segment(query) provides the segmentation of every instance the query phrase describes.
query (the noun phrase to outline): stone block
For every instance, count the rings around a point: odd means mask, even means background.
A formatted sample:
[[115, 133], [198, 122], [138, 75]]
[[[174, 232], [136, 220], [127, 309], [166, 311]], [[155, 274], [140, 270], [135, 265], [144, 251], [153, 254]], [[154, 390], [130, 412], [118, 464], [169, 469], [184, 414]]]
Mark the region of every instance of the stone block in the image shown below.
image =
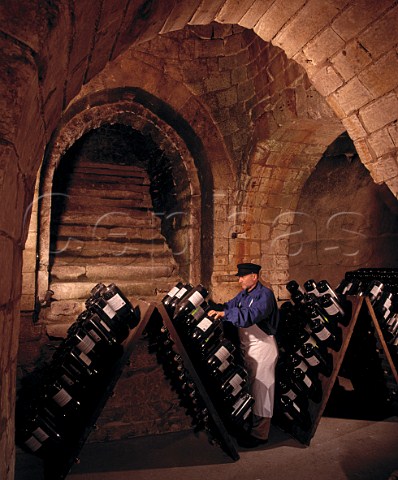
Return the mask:
[[[305, 3], [305, 0], [292, 0], [288, 2], [281, 0], [277, 0], [270, 5], [266, 4], [267, 8], [261, 18], [255, 22], [253, 26], [246, 28], [252, 28], [257, 35], [264, 40], [270, 42], [292, 16], [294, 16]], [[244, 21], [248, 22], [249, 18], [248, 16], [246, 19], [242, 18], [241, 22]], [[243, 26], [246, 26], [242, 23]]]
[[329, 27], [328, 27], [307, 44], [304, 48], [303, 51], [307, 58], [313, 65], [317, 65], [322, 63], [329, 58], [340, 49], [344, 45], [344, 41]]
[[229, 261], [229, 259], [228, 255], [218, 255], [214, 257], [214, 265], [217, 266], [224, 266], [228, 265]]
[[337, 73], [332, 66], [325, 66], [310, 78], [315, 87], [322, 96], [327, 96], [334, 92], [343, 85], [343, 81]]
[[13, 285], [15, 277], [21, 273], [14, 270], [14, 252], [16, 248], [11, 239], [0, 234], [0, 251], [2, 254], [2, 273], [0, 276], [0, 306], [8, 304], [12, 299], [12, 291], [14, 290]]
[[379, 157], [393, 150], [395, 150], [395, 146], [389, 133], [387, 128], [384, 128], [370, 135], [367, 140], [370, 146], [374, 151], [376, 156]]
[[35, 280], [36, 276], [35, 271], [31, 271], [33, 272], [23, 272], [22, 277], [22, 284], [23, 292], [24, 294], [28, 294], [34, 297], [35, 289]]
[[359, 119], [357, 115], [353, 114], [343, 119], [342, 118], [342, 122], [347, 131], [349, 135], [354, 141], [358, 139], [363, 138], [367, 136], [367, 133]]
[[31, 272], [35, 272], [36, 268], [36, 257], [37, 253], [36, 248], [28, 248], [23, 251], [23, 272], [26, 273]]
[[379, 59], [376, 63], [369, 66], [362, 72], [358, 76], [359, 79], [364, 85], [374, 96], [376, 98], [383, 95], [388, 92], [397, 87], [398, 83], [398, 54], [394, 49], [386, 55]]
[[60, 318], [64, 316], [68, 317], [73, 316], [78, 316], [85, 308], [84, 301], [77, 301], [69, 300], [71, 301], [58, 300], [60, 301], [55, 301], [51, 303], [50, 310], [50, 314], [52, 318]]
[[346, 82], [347, 81], [360, 72], [373, 61], [370, 55], [356, 39], [346, 44], [343, 50], [333, 57], [331, 61], [334, 67]]
[[236, 104], [237, 100], [237, 90], [235, 86], [225, 90], [217, 93], [217, 97], [218, 103], [221, 108], [232, 106]]
[[41, 50], [42, 70], [38, 73], [41, 78], [41, 92], [43, 99], [43, 110], [46, 127], [50, 132], [55, 129], [62, 113], [64, 97], [64, 81], [59, 80], [67, 78], [67, 67], [69, 59], [70, 35], [71, 35], [69, 6], [61, 2], [57, 8], [57, 19], [56, 17], [57, 28], [49, 29], [42, 51]]
[[222, 74], [214, 75], [209, 78], [205, 79], [204, 84], [207, 92], [213, 92], [226, 89], [232, 86], [230, 72], [225, 72]]
[[332, 22], [332, 27], [340, 37], [347, 41], [353, 38], [362, 30], [379, 16], [381, 12], [382, 12], [391, 5], [391, 0], [380, 0], [376, 2], [369, 0], [360, 0], [349, 6]]
[[231, 24], [238, 24], [241, 19], [245, 16], [252, 5], [254, 0], [244, 0], [237, 3], [233, 0], [226, 0], [214, 19], [217, 22]]
[[388, 126], [388, 132], [394, 144], [394, 145], [398, 147], [398, 125], [397, 123], [393, 123], [393, 124]]
[[20, 306], [21, 311], [33, 311], [35, 307], [35, 299], [34, 295], [26, 294], [22, 293], [24, 294], [21, 295]]
[[70, 326], [73, 322], [72, 318], [71, 321], [67, 323], [49, 323], [46, 327], [47, 335], [51, 338], [63, 339], [67, 337], [67, 332]]
[[194, 55], [195, 59], [199, 59], [203, 58], [206, 59], [209, 57], [220, 57], [225, 55], [224, 43], [222, 39], [213, 39], [205, 42], [202, 40], [195, 40]]
[[174, 6], [171, 12], [164, 25], [159, 33], [162, 34], [167, 32], [179, 30], [184, 28], [192, 17], [202, 0], [191, 0], [188, 2], [177, 2]]
[[258, 24], [259, 20], [265, 13], [273, 2], [269, 0], [254, 0], [251, 6], [239, 21], [238, 23], [239, 25], [248, 29], [252, 29], [254, 27]]
[[247, 79], [247, 71], [245, 66], [239, 66], [231, 71], [231, 83], [234, 85], [245, 82]]
[[[398, 23], [398, 5], [396, 5], [383, 16], [370, 25], [370, 27], [358, 36], [358, 40], [365, 49], [371, 54], [372, 58], [377, 59], [384, 53], [392, 49], [398, 42], [398, 31], [397, 27]], [[378, 10], [377, 15], [380, 15], [380, 10]]]
[[359, 113], [359, 117], [366, 130], [371, 133], [379, 129], [392, 122], [397, 120], [398, 104], [398, 99], [396, 93], [390, 93], [362, 108]]
[[273, 43], [283, 49], [289, 58], [296, 54], [300, 49], [329, 23], [339, 12], [339, 7], [335, 4], [323, 2], [319, 2], [319, 0], [309, 0], [303, 7], [280, 31], [273, 40]]
[[198, 25], [206, 25], [212, 22], [215, 18], [220, 9], [225, 2], [225, 0], [206, 0], [202, 1], [189, 22], [189, 24]]
[[387, 155], [372, 164], [372, 167], [370, 171], [372, 177], [377, 184], [380, 184], [398, 176], [398, 166], [397, 162], [396, 155]]
[[352, 113], [368, 103], [373, 99], [372, 95], [363, 85], [357, 78], [354, 78], [334, 93], [334, 95], [342, 110], [348, 115]]

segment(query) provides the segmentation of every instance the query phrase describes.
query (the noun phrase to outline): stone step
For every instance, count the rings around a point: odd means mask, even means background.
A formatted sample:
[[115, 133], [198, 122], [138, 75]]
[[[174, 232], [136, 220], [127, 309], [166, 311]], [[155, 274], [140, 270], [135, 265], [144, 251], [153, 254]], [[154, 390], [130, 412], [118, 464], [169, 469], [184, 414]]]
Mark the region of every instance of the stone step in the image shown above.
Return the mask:
[[70, 265], [54, 265], [51, 270], [51, 281], [55, 283], [80, 280], [89, 281], [96, 283], [102, 278], [111, 279], [117, 279], [117, 283], [121, 280], [132, 280], [141, 279], [146, 282], [148, 281], [152, 282], [159, 278], [172, 278], [177, 270], [177, 266], [174, 262], [169, 264], [146, 264], [126, 265], [121, 268], [119, 265], [88, 265], [84, 266]]
[[103, 173], [97, 173], [90, 171], [80, 170], [82, 171], [74, 171], [70, 179], [69, 185], [73, 186], [95, 182], [95, 185], [102, 183], [107, 185], [111, 184], [120, 185], [131, 185], [132, 188], [137, 188], [142, 189], [144, 186], [147, 190], [149, 188], [150, 182], [148, 178], [146, 178], [123, 172], [119, 173], [115, 172]]
[[138, 211], [139, 212], [151, 212], [153, 209], [152, 202], [150, 201], [127, 198], [122, 199], [112, 198], [107, 199], [82, 195], [73, 195], [68, 197], [63, 206], [66, 210], [66, 212], [71, 211], [79, 211], [83, 210], [88, 212], [93, 211], [103, 212], [106, 213], [110, 211], [124, 211], [127, 209], [132, 212]]
[[85, 160], [80, 162], [74, 169], [74, 171], [87, 171], [85, 170], [106, 172], [110, 171], [119, 172], [126, 172], [139, 176], [146, 177], [148, 176], [147, 171], [142, 167], [134, 165], [122, 165], [111, 163], [104, 163], [90, 162]]
[[135, 256], [140, 254], [149, 255], [169, 252], [168, 247], [162, 239], [154, 240], [136, 239], [132, 240], [117, 238], [113, 240], [94, 239], [70, 238], [58, 237], [55, 244], [51, 244], [51, 249], [56, 255], [63, 254], [70, 255], [77, 254], [80, 256], [100, 256], [104, 255], [111, 256], [131, 255]]
[[66, 212], [52, 223], [55, 225], [62, 224], [83, 225], [87, 226], [116, 227], [126, 226], [131, 227], [144, 226], [148, 228], [152, 227], [157, 228], [160, 232], [160, 218], [151, 212], [137, 216], [135, 212], [130, 212], [127, 208], [125, 212], [119, 211], [115, 212], [111, 211], [95, 214], [91, 212]]
[[85, 202], [80, 199], [69, 199], [66, 203], [60, 218], [63, 218], [71, 215], [83, 213], [88, 214], [97, 212], [97, 218], [105, 215], [122, 214], [120, 215], [127, 214], [135, 218], [150, 218], [153, 214], [152, 207], [148, 208], [148, 207], [141, 206], [134, 201], [130, 200], [99, 202]]
[[55, 305], [60, 301], [70, 301], [79, 303], [82, 299], [86, 299], [90, 296], [90, 292], [95, 285], [100, 282], [107, 284], [114, 282], [127, 297], [135, 297], [139, 298], [156, 296], [160, 293], [164, 295], [177, 283], [176, 276], [174, 275], [170, 277], [146, 278], [136, 279], [134, 281], [128, 280], [121, 280], [113, 278], [106, 278], [104, 275], [95, 282], [91, 281], [71, 282], [50, 282], [50, 289], [54, 291], [53, 300], [50, 309], [53, 315], [60, 307]]
[[132, 240], [137, 239], [141, 239], [143, 238], [149, 241], [161, 240], [165, 242], [165, 239], [157, 229], [151, 226], [147, 228], [143, 226], [129, 227], [104, 227], [100, 226], [96, 227], [88, 225], [82, 225], [60, 224], [57, 229], [57, 234], [59, 237], [70, 238], [68, 237], [77, 238], [94, 239], [96, 240], [101, 239], [116, 240], [122, 238]]
[[137, 255], [103, 255], [99, 256], [69, 255], [65, 252], [57, 253], [53, 253], [53, 266], [68, 266], [85, 267], [89, 265], [97, 265], [101, 266], [116, 265], [120, 268], [131, 265], [174, 265], [174, 259], [170, 252], [153, 253], [149, 252], [141, 253]]
[[150, 192], [147, 187], [143, 188], [141, 191], [137, 189], [132, 190], [127, 187], [123, 189], [118, 189], [119, 185], [115, 185], [115, 188], [107, 189], [108, 190], [82, 187], [80, 185], [68, 188], [67, 195], [70, 197], [83, 197], [94, 201], [94, 199], [99, 198], [105, 201], [112, 199], [133, 199], [138, 202], [145, 203], [152, 205]]

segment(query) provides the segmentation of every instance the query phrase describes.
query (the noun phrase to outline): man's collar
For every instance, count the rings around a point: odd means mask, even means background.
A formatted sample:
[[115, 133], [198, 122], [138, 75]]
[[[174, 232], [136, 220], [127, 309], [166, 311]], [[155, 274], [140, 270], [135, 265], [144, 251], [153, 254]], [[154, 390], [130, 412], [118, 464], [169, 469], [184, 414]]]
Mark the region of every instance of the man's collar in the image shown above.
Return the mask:
[[256, 289], [259, 284], [259, 281], [255, 282], [257, 283], [250, 289], [251, 290], [245, 289], [245, 293], [248, 294], [252, 292]]

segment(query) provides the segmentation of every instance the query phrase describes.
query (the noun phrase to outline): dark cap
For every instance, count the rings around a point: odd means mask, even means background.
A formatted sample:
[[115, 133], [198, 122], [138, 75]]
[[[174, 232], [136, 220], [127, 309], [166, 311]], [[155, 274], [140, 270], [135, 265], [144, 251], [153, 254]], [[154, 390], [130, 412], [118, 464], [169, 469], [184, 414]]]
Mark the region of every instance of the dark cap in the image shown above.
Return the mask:
[[256, 264], [250, 263], [243, 263], [237, 265], [238, 271], [235, 276], [242, 276], [247, 275], [253, 273], [258, 274], [261, 268], [261, 266]]

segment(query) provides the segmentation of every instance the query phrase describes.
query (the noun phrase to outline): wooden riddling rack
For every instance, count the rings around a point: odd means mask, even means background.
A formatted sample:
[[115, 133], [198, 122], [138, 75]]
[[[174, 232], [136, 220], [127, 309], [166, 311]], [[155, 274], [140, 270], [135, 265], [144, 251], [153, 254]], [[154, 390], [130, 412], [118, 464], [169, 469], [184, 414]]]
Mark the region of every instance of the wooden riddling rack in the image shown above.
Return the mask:
[[220, 445], [227, 454], [235, 461], [239, 459], [240, 457], [231, 438], [212, 401], [210, 392], [207, 390], [195, 368], [165, 308], [161, 302], [156, 307], [162, 319], [163, 323], [166, 327], [174, 343], [173, 350], [181, 356], [184, 366], [188, 371], [209, 413], [212, 428], [210, 433]]
[[154, 313], [158, 313], [169, 332], [170, 336], [174, 343], [173, 348], [182, 358], [184, 366], [188, 371], [199, 392], [208, 411], [211, 423], [211, 433], [214, 437], [214, 443], [218, 443], [223, 450], [235, 461], [240, 458], [233, 442], [217, 412], [208, 392], [203, 384], [190, 359], [171, 320], [162, 303], [150, 303], [132, 298], [130, 301], [135, 310], [139, 312], [140, 320], [137, 326], [131, 330], [128, 336], [122, 343], [123, 353], [116, 363], [109, 377], [110, 379], [103, 393], [91, 415], [84, 430], [77, 443], [71, 447], [69, 451], [65, 453], [65, 458], [60, 459], [56, 464], [44, 464], [44, 479], [49, 480], [64, 479], [68, 474], [74, 463], [79, 462], [79, 454], [90, 434], [96, 427], [96, 423], [107, 401], [113, 394], [116, 385], [133, 352], [135, 344], [143, 334]]
[[[96, 422], [107, 401], [113, 393], [115, 386], [131, 356], [136, 342], [143, 334], [154, 313], [159, 314], [163, 324], [167, 329], [173, 342], [173, 350], [181, 356], [184, 366], [188, 371], [199, 392], [208, 411], [211, 421], [211, 433], [214, 437], [216, 443], [236, 462], [240, 457], [232, 440], [211, 399], [211, 393], [207, 390], [195, 368], [165, 308], [162, 303], [151, 303], [130, 299], [134, 309], [139, 311], [140, 320], [137, 326], [130, 331], [129, 335], [123, 342], [123, 353], [120, 359], [116, 362], [105, 390], [90, 418], [84, 431], [77, 444], [68, 452], [64, 462], [57, 465], [56, 469], [45, 470], [45, 478], [49, 480], [62, 479], [66, 477], [73, 464], [78, 461], [79, 454], [90, 433], [96, 426]], [[321, 401], [316, 403], [309, 399], [309, 412], [311, 424], [309, 430], [304, 430], [294, 423], [288, 430], [283, 426], [281, 427], [303, 444], [309, 445], [315, 433], [328, 401], [358, 320], [362, 311], [367, 309], [374, 325], [375, 331], [396, 383], [398, 384], [398, 375], [372, 306], [368, 298], [354, 296], [346, 298], [351, 305], [351, 319], [347, 326], [341, 326], [343, 335], [342, 346], [338, 352], [328, 349], [333, 357], [333, 370], [330, 376], [319, 375], [323, 392]], [[277, 416], [274, 423], [278, 424]]]
[[[96, 423], [107, 401], [113, 394], [116, 385], [123, 372], [124, 367], [129, 361], [134, 348], [135, 343], [143, 333], [144, 329], [153, 313], [155, 307], [151, 304], [133, 299], [132, 304], [137, 313], [141, 316], [138, 324], [135, 328], [130, 330], [128, 337], [122, 342], [123, 352], [120, 358], [115, 362], [111, 371], [108, 376], [109, 380], [93, 410], [87, 420], [86, 425], [76, 444], [64, 451], [62, 458], [50, 459], [50, 461], [44, 460], [44, 476], [45, 480], [61, 480], [65, 478], [74, 464], [79, 462], [79, 454], [90, 434], [96, 427]], [[54, 464], [51, 460], [55, 460]]]
[[[328, 401], [342, 364], [353, 334], [356, 325], [362, 314], [368, 311], [381, 347], [389, 365], [394, 380], [398, 385], [398, 377], [397, 370], [395, 366], [374, 311], [373, 307], [368, 297], [358, 296], [350, 296], [346, 299], [351, 305], [351, 319], [347, 326], [341, 326], [343, 337], [341, 348], [338, 352], [328, 349], [333, 358], [333, 369], [331, 375], [327, 377], [321, 374], [319, 376], [322, 388], [322, 398], [320, 402], [316, 403], [309, 398], [309, 404], [308, 411], [310, 418], [310, 428], [306, 431], [294, 422], [287, 430], [291, 435], [305, 445], [309, 445], [315, 433]], [[286, 429], [283, 423], [282, 429]], [[275, 423], [279, 424], [277, 418]]]

